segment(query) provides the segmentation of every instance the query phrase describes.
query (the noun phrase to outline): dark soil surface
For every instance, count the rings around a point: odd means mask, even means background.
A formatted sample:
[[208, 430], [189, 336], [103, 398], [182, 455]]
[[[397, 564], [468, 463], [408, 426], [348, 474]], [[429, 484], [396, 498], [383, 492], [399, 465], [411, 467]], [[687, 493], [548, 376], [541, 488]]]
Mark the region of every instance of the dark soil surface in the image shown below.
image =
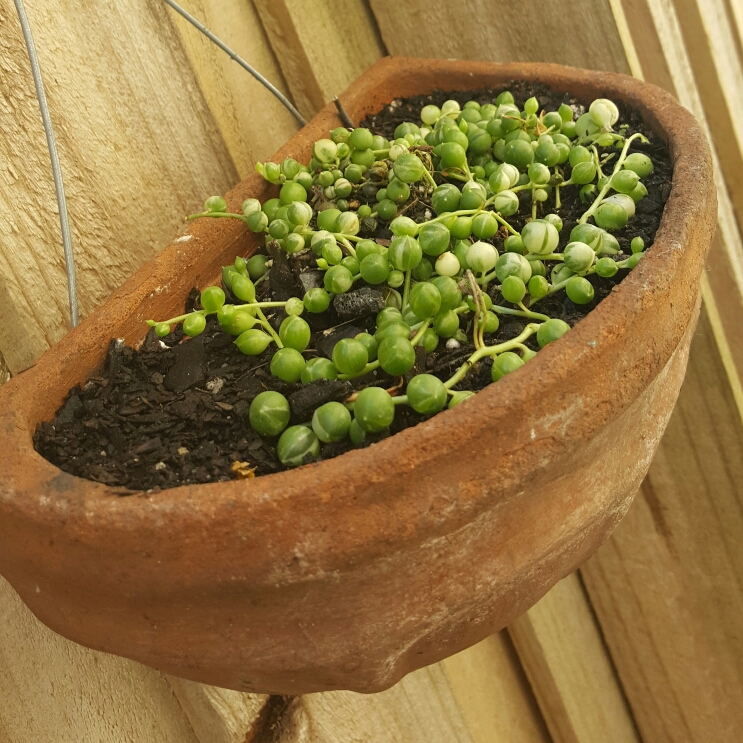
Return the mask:
[[[180, 327], [162, 341], [151, 332], [139, 351], [111, 342], [104, 368], [81, 388], [73, 388], [52, 421], [39, 424], [34, 440], [38, 452], [66, 472], [120, 488], [153, 491], [176, 486], [267, 474], [285, 469], [275, 455], [276, 440], [260, 438], [247, 423], [247, 411], [254, 396], [267, 389], [287, 395], [293, 412], [290, 424], [309, 422], [315, 409], [330, 400], [343, 401], [357, 389], [376, 384], [391, 389], [401, 381], [389, 377], [380, 369], [352, 382], [322, 381], [308, 385], [283, 383], [267, 370], [274, 346], [258, 357], [243, 356], [212, 316], [203, 335], [185, 338]], [[630, 124], [629, 132], [644, 131], [650, 144], [633, 143], [632, 151], [645, 151], [655, 163], [655, 172], [643, 180], [649, 194], [637, 204], [637, 213], [624, 230], [613, 233], [627, 255], [631, 238], [639, 235], [651, 247], [670, 189], [672, 169], [664, 143], [644, 129], [635, 111], [620, 107], [621, 121]], [[374, 328], [374, 316], [380, 307], [379, 290], [363, 286], [335, 299], [329, 310], [321, 315], [303, 314], [314, 332], [306, 357], [329, 356], [336, 341]], [[270, 250], [275, 262], [268, 280], [258, 284], [260, 298], [282, 300], [323, 284], [311, 253], [288, 256], [280, 250]], [[462, 93], [444, 92], [397, 101], [361, 123], [388, 139], [401, 121], [417, 121], [421, 108], [428, 103], [442, 104], [446, 100], [491, 102], [498, 89]], [[591, 305], [575, 306], [562, 291], [541, 301], [534, 309], [574, 325], [613, 289], [628, 271], [621, 270], [611, 279], [588, 276], [596, 291]], [[431, 355], [419, 347], [417, 363], [408, 376], [425, 371], [447, 379], [474, 350], [467, 342], [449, 350], [443, 340]], [[515, 83], [509, 87], [520, 107], [529, 96], [536, 95], [542, 109], [553, 110], [566, 101], [582, 114], [582, 108], [570, 95]], [[587, 207], [579, 202], [577, 188], [564, 188], [562, 195], [560, 249], [568, 242], [570, 231]], [[485, 340], [490, 345], [517, 337], [529, 320], [500, 315], [500, 328]], [[479, 390], [490, 383], [490, 360], [477, 364], [458, 388]], [[426, 419], [406, 406], [398, 406], [390, 435]], [[412, 204], [405, 213], [420, 222], [431, 217], [429, 204], [423, 199]], [[338, 456], [353, 446], [348, 439], [340, 443], [323, 445], [320, 459]], [[386, 223], [380, 221], [374, 230], [367, 224], [360, 234], [382, 241], [391, 237]], [[508, 220], [519, 230], [530, 210], [522, 207], [521, 213]], [[355, 197], [362, 202], [374, 202], [373, 187]], [[277, 329], [285, 315], [282, 310], [268, 316]], [[501, 252], [504, 235], [499, 233], [491, 241]], [[193, 309], [198, 293], [193, 291], [185, 310]], [[381, 435], [367, 436], [364, 446], [378, 441]], [[526, 345], [539, 350], [533, 337]]]

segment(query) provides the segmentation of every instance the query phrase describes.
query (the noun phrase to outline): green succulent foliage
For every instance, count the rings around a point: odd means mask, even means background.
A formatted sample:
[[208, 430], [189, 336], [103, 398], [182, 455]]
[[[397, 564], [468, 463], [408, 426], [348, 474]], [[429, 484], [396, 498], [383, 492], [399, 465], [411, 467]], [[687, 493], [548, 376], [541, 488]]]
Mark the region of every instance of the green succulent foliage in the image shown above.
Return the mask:
[[[580, 306], [595, 301], [593, 273], [606, 280], [638, 265], [647, 247], [642, 236], [630, 234], [637, 204], [646, 196], [655, 165], [646, 153], [631, 150], [639, 135], [626, 136], [618, 107], [609, 99], [593, 100], [579, 117], [569, 104], [545, 111], [536, 96], [518, 103], [508, 90], [491, 101], [447, 101], [422, 108], [419, 121], [399, 123], [390, 141], [366, 128], [339, 127], [314, 143], [310, 160], [256, 163], [256, 171], [276, 187], [270, 200], [246, 199], [234, 215], [221, 195], [210, 197], [197, 217], [239, 219], [266, 247], [222, 270], [222, 285], [203, 288], [198, 310], [161, 322], [149, 321], [157, 337], [168, 338], [178, 323], [189, 338], [205, 332], [211, 314], [245, 356], [265, 354], [271, 374], [286, 386], [352, 379], [358, 390], [346, 400], [324, 403], [301, 425], [289, 426], [291, 410], [287, 397], [275, 391], [262, 392], [251, 402], [246, 421], [261, 437], [279, 437], [275, 453], [285, 466], [300, 466], [318, 457], [323, 447], [348, 439], [355, 447], [390, 429], [397, 405], [407, 405], [422, 416], [458, 406], [471, 397], [469, 370], [484, 361], [494, 383], [523, 366], [541, 349], [561, 338], [571, 328], [562, 320], [542, 313], [540, 302], [558, 291]], [[336, 342], [328, 359], [312, 347], [313, 329], [326, 328], [339, 305], [334, 298], [361, 288], [372, 289], [387, 306], [366, 322], [364, 332]], [[271, 302], [272, 275], [288, 266], [296, 272], [309, 267], [315, 277], [298, 296]], [[449, 378], [416, 370], [428, 355], [461, 348], [464, 342], [475, 348]], [[560, 212], [563, 196], [570, 191], [584, 206], [584, 213], [567, 235]], [[520, 315], [525, 329], [518, 337], [497, 341], [502, 315]], [[388, 227], [388, 240], [367, 238]]]
[[289, 466], [299, 466], [317, 457], [320, 452], [320, 441], [312, 429], [302, 425], [296, 425], [288, 428], [281, 434], [277, 444], [277, 455], [282, 464]]
[[251, 427], [261, 436], [278, 436], [287, 427], [291, 414], [290, 405], [285, 396], [275, 391], [265, 391], [258, 394], [250, 404], [248, 416]]

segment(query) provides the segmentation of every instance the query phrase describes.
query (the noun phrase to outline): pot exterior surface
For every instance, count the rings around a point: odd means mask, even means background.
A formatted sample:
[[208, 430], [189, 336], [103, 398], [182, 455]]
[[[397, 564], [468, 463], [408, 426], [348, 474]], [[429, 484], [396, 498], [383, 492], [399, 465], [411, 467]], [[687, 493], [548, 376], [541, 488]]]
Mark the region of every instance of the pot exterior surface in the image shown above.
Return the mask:
[[[399, 97], [429, 92], [502, 87], [516, 80], [539, 81], [588, 103], [595, 97], [617, 98], [639, 109], [646, 124], [667, 139], [674, 163], [673, 185], [653, 247], [615, 291], [563, 338], [542, 350], [533, 361], [465, 403], [369, 448], [292, 471], [244, 481], [175, 488], [158, 494], [129, 494], [61, 472], [33, 451], [32, 435], [38, 422], [52, 418], [68, 389], [100, 368], [110, 338], [141, 342], [147, 317], [175, 315], [191, 287], [214, 282], [221, 266], [257, 245], [241, 222], [200, 219], [30, 369], [0, 389], [0, 445], [6, 457], [0, 477], [0, 570], [39, 618], [62, 635], [93, 648], [122, 655], [178, 676], [244, 691], [297, 694], [341, 688], [369, 692], [387, 688], [409, 672], [466, 648], [507, 624], [589, 556], [622, 518], [648, 468], [678, 394], [699, 309], [699, 280], [715, 227], [716, 205], [709, 148], [694, 118], [664, 91], [621, 75], [583, 71], [554, 65], [515, 65], [387, 58], [370, 69], [340, 99], [355, 122]], [[312, 142], [339, 124], [332, 105], [325, 108], [274, 157], [309, 158]], [[237, 208], [247, 197], [268, 198], [273, 190], [256, 174], [227, 194], [228, 207]]]

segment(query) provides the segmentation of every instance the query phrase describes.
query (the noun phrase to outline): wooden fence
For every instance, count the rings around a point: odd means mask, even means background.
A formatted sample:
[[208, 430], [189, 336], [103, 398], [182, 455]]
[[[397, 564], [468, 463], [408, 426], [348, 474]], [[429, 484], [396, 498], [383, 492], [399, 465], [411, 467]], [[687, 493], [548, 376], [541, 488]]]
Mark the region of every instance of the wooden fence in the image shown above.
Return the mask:
[[[293, 698], [242, 694], [164, 676], [135, 663], [73, 645], [40, 625], [0, 578], [0, 743], [73, 742], [240, 743], [739, 743], [743, 729], [743, 252], [740, 235], [743, 219], [743, 6], [739, 0], [473, 0], [462, 4], [438, 0], [183, 0], [183, 5], [287, 93], [308, 117], [384, 54], [504, 61], [550, 61], [632, 74], [671, 90], [704, 124], [714, 145], [720, 206], [718, 231], [702, 285], [704, 304], [681, 396], [655, 460], [628, 516], [596, 555], [505, 631], [452, 658], [412, 674], [385, 693], [367, 696], [341, 691]], [[77, 255], [82, 313], [87, 314], [165, 243], [207, 195], [224, 192], [296, 131], [296, 122], [265, 90], [159, 0], [27, 0], [59, 143]], [[12, 0], [0, 1], [0, 376], [26, 368], [66, 331], [67, 299], [59, 227], [48, 156], [26, 53]]]

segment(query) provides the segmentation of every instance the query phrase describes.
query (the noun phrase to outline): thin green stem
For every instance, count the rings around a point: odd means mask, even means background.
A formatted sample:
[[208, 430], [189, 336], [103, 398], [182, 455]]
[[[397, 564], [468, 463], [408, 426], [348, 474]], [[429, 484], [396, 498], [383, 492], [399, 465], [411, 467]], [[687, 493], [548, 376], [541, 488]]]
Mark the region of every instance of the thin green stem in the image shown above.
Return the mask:
[[454, 179], [463, 182], [467, 182], [470, 180], [467, 177], [445, 171], [441, 171], [443, 176], [448, 179]]
[[[529, 303], [529, 308], [546, 297], [551, 295], [564, 288], [572, 276], [571, 276], [566, 279], [551, 286], [547, 294], [537, 299], [532, 299]], [[595, 267], [592, 267], [579, 275], [585, 276], [595, 273]], [[616, 265], [620, 265], [619, 263]]]
[[417, 346], [430, 324], [431, 320], [428, 319], [421, 324], [416, 334], [411, 341], [412, 346]]
[[408, 305], [410, 289], [412, 270], [405, 271], [405, 276], [404, 289], [402, 299], [402, 312], [404, 313]]
[[204, 310], [195, 310], [191, 312], [183, 314], [173, 318], [164, 321], [160, 321], [148, 320], [146, 321], [149, 326], [152, 327], [163, 322], [169, 324], [175, 324], [181, 322], [191, 315], [198, 314], [205, 316], [209, 314], [215, 314], [213, 313], [208, 313]]
[[510, 189], [508, 189], [515, 193], [522, 191], [529, 190], [533, 190], [538, 188], [542, 188], [543, 186], [542, 184], [538, 184], [531, 182], [520, 186], [516, 186]]
[[[355, 379], [369, 373], [375, 369], [379, 368], [380, 364], [378, 358], [377, 360], [370, 362], [357, 374], [339, 374], [337, 378], [341, 380]], [[429, 319], [422, 324], [411, 342], [414, 347], [419, 343], [430, 323]]]
[[437, 186], [435, 180], [432, 175], [428, 170], [428, 169], [424, 167], [424, 175], [430, 185], [435, 189]]
[[203, 217], [226, 217], [239, 219], [247, 223], [247, 217], [241, 214], [222, 212], [204, 212], [186, 216], [189, 220], [198, 218]]
[[538, 320], [545, 321], [550, 320], [549, 316], [529, 310], [523, 303], [524, 302], [519, 302], [518, 305], [524, 314], [525, 317], [527, 317]]
[[365, 239], [355, 235], [349, 235], [341, 233], [330, 233], [339, 241], [344, 240], [358, 242]]
[[445, 384], [446, 389], [450, 389], [463, 379], [472, 366], [480, 360], [488, 356], [493, 356], [513, 348], [517, 348], [527, 339], [537, 332], [539, 324], [533, 323], [529, 323], [519, 336], [509, 341], [493, 346], [485, 346], [475, 351]]
[[[256, 309], [265, 320], [260, 308], [284, 307], [287, 302], [260, 302], [258, 303], [250, 303], [238, 305], [224, 305], [227, 306], [233, 306], [237, 311], [246, 310], [251, 310]], [[191, 315], [196, 314], [200, 314], [204, 316], [215, 314], [217, 311], [209, 312], [203, 310], [195, 310], [161, 322], [165, 322], [169, 324], [175, 324], [181, 322]], [[159, 322], [148, 319], [147, 324], [153, 327]]]
[[526, 346], [526, 345], [519, 343], [517, 349], [521, 351], [523, 360], [527, 361], [536, 356], [536, 352]]
[[[498, 305], [493, 305], [491, 309], [493, 311], [497, 314], [501, 314], [524, 317], [535, 319], [541, 319], [534, 317], [539, 313], [529, 313], [529, 310], [524, 311]], [[550, 319], [542, 315], [541, 318]]]
[[380, 363], [378, 359], [374, 361], [367, 363], [365, 367], [361, 371], [356, 374], [339, 374], [337, 378], [343, 380], [354, 379], [363, 376], [368, 373], [379, 367]]
[[[271, 336], [279, 349], [284, 347], [282, 342], [279, 336], [270, 324], [260, 307], [256, 307], [256, 314], [259, 320], [264, 326], [267, 331]], [[272, 305], [281, 304], [286, 304], [284, 303], [271, 303]]]
[[356, 252], [347, 239], [348, 236], [337, 236], [337, 241], [343, 245], [351, 256], [356, 257]]
[[475, 305], [475, 315], [473, 331], [473, 342], [476, 349], [483, 347], [484, 343], [483, 331], [486, 317], [486, 308], [481, 289], [478, 285], [473, 272], [468, 268], [463, 275], [469, 285], [472, 294], [472, 298]]
[[477, 209], [469, 209], [459, 210], [451, 212], [447, 212], [435, 218], [418, 224], [418, 233], [421, 227], [428, 224], [445, 221], [452, 217], [465, 216], [470, 216], [482, 210], [481, 207]]
[[564, 257], [563, 254], [557, 253], [552, 253], [544, 255], [542, 254], [527, 253], [524, 257], [528, 260], [545, 260], [564, 261]]
[[591, 149], [595, 166], [596, 166], [598, 178], [600, 179], [604, 177], [603, 171], [601, 167], [601, 163], [598, 151], [596, 146], [592, 144]]
[[[606, 183], [590, 207], [581, 217], [578, 221], [578, 224], [586, 223], [589, 218], [593, 215], [602, 202], [611, 187], [611, 177], [609, 177]], [[621, 153], [615, 165], [612, 176], [616, 174], [620, 169], [627, 156], [630, 145], [633, 140], [644, 136], [638, 132], [626, 139]]]
[[508, 231], [513, 235], [517, 235], [521, 234], [507, 222], [497, 211], [492, 211], [495, 218], [501, 225], [505, 226]]

